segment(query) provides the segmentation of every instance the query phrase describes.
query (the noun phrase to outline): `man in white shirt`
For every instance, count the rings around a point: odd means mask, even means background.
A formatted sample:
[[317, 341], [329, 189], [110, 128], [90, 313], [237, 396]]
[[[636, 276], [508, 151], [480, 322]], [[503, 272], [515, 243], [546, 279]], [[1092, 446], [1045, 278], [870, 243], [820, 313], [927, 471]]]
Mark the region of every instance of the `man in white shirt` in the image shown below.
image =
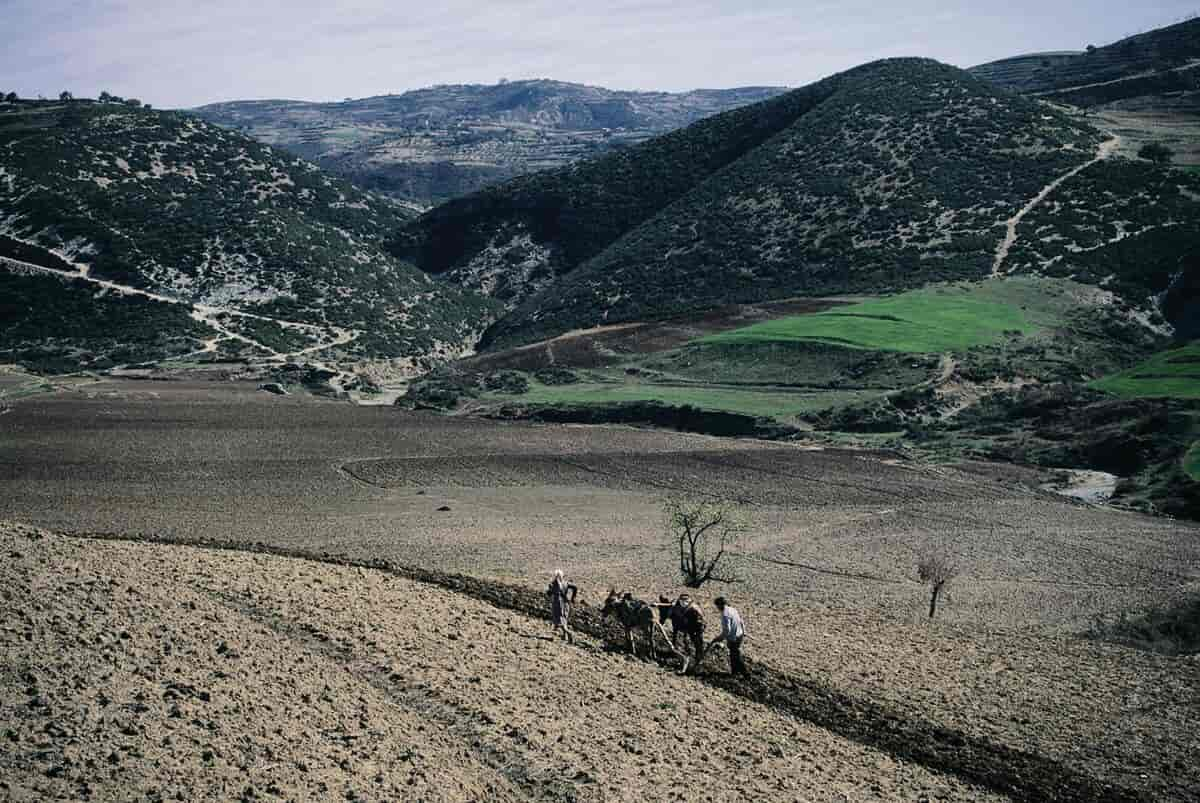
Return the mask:
[[750, 674], [741, 656], [741, 647], [745, 634], [745, 628], [742, 618], [737, 610], [728, 604], [724, 597], [717, 597], [713, 602], [721, 614], [721, 630], [719, 635], [710, 643], [709, 648], [715, 646], [723, 641], [729, 650], [731, 673], [735, 676], [744, 676]]

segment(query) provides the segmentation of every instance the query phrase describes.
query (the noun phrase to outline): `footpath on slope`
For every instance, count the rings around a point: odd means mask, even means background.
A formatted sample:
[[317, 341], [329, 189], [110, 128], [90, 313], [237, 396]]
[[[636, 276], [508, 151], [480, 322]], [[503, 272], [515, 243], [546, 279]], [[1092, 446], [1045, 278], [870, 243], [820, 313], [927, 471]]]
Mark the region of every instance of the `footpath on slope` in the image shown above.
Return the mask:
[[1121, 141], [1119, 136], [1113, 135], [1110, 139], [1100, 144], [1095, 157], [1060, 176], [1047, 185], [1014, 215], [1006, 221], [1006, 235], [997, 248], [991, 275], [994, 279], [1003, 275], [1003, 266], [1013, 246], [1018, 240], [1017, 228], [1023, 219], [1043, 202], [1062, 184], [1095, 164], [1109, 159], [1119, 146]]
[[[92, 276], [88, 265], [73, 262], [57, 251], [37, 245], [75, 268], [73, 272], [0, 256], [0, 265], [13, 271], [47, 275], [66, 281], [82, 281], [122, 295], [131, 295], [162, 303], [186, 307], [191, 318], [214, 329], [219, 335], [205, 342], [201, 349], [184, 357], [215, 352], [222, 340], [235, 340], [267, 353], [269, 362], [282, 362], [348, 344], [360, 336], [360, 332], [330, 325], [326, 326], [283, 320], [230, 308], [210, 305], [178, 298]], [[273, 323], [283, 328], [309, 332], [318, 342], [312, 346], [289, 352], [281, 352], [259, 341], [231, 330], [220, 321], [222, 315]], [[333, 372], [336, 376], [332, 382], [336, 390], [342, 389], [342, 380], [349, 375], [334, 366], [310, 360], [315, 367]], [[322, 340], [326, 333], [333, 333], [333, 339]]]
[[[779, 711], [861, 745], [882, 751], [899, 760], [913, 762], [936, 772], [949, 774], [1018, 800], [1057, 801], [1063, 803], [1130, 803], [1153, 800], [1147, 793], [1102, 782], [1055, 760], [903, 714], [813, 681], [788, 674], [760, 662], [752, 662], [752, 676], [738, 681], [724, 674], [700, 674], [696, 681]], [[533, 618], [544, 619], [548, 616], [543, 595], [537, 590], [492, 580], [401, 565], [385, 560], [358, 560], [342, 555], [283, 548], [261, 543], [194, 539], [157, 539], [149, 536], [100, 533], [74, 533], [70, 536], [90, 539], [176, 545], [265, 554], [379, 571], [450, 590]], [[616, 625], [601, 618], [598, 610], [581, 604], [572, 615], [575, 630], [599, 638], [615, 650], [625, 643]], [[659, 662], [671, 662], [670, 654], [657, 654]]]

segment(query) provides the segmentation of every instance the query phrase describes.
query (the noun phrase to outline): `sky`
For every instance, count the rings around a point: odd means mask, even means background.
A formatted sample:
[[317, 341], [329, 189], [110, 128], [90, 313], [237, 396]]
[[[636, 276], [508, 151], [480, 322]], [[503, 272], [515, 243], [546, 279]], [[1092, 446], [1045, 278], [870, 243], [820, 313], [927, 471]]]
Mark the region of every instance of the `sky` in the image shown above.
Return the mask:
[[0, 52], [0, 91], [17, 91], [22, 97], [53, 96], [66, 89], [81, 97], [94, 97], [102, 90], [172, 109], [231, 99], [276, 98], [327, 100], [395, 93], [435, 84], [494, 83], [500, 79], [552, 78], [620, 89], [679, 90], [757, 85], [799, 86], [861, 63], [892, 56], [926, 56], [963, 67], [1023, 53], [1099, 46], [1200, 12], [1200, 0], [1122, 2], [1082, 0], [1019, 0], [979, 2], [948, 0], [789, 2], [785, 0], [611, 0], [602, 3], [565, 0], [348, 0], [137, 0], [0, 0], [5, 45]]

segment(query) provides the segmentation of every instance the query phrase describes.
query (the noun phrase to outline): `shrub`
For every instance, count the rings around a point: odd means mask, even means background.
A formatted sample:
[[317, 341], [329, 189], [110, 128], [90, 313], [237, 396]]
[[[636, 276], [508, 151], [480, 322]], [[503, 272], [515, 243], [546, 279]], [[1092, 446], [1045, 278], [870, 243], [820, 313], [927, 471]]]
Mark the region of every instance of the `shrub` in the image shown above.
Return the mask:
[[678, 548], [680, 572], [685, 584], [691, 588], [698, 588], [710, 580], [727, 583], [736, 582], [737, 578], [727, 567], [728, 552], [740, 539], [748, 529], [744, 518], [731, 502], [669, 500], [665, 505], [667, 535], [672, 547]]
[[946, 550], [939, 548], [930, 548], [920, 554], [917, 565], [917, 574], [919, 579], [931, 588], [929, 615], [930, 620], [935, 616], [938, 599], [945, 585], [949, 582], [958, 574], [959, 570], [957, 565]]

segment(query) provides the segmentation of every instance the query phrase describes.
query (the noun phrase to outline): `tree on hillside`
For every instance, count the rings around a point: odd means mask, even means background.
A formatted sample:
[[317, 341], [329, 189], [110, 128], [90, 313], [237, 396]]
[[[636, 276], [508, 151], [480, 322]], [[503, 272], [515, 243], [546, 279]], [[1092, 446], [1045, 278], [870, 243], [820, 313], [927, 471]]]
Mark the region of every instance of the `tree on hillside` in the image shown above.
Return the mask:
[[135, 98], [130, 98], [123, 101], [126, 105], [135, 108], [139, 108], [142, 104], [140, 100]]
[[73, 100], [73, 96], [71, 92], [64, 90], [59, 94], [59, 100], [64, 102], [68, 102]]
[[1175, 153], [1168, 147], [1162, 143], [1158, 142], [1150, 142], [1141, 147], [1138, 153], [1139, 157], [1149, 160], [1157, 164], [1166, 164], [1170, 162]]
[[10, 91], [4, 96], [4, 100], [10, 103], [14, 103], [18, 101], [19, 97], [16, 92]]
[[98, 97], [98, 101], [102, 103], [106, 103], [111, 102], [112, 96], [109, 92], [105, 91], [101, 91]]
[[945, 585], [953, 579], [958, 573], [958, 568], [950, 556], [944, 549], [932, 548], [921, 553], [918, 559], [917, 568], [918, 578], [931, 588], [929, 615], [930, 620], [935, 616], [938, 599]]
[[665, 505], [667, 535], [672, 547], [678, 548], [680, 572], [685, 584], [691, 588], [698, 588], [710, 580], [729, 583], [739, 579], [727, 568], [729, 552], [749, 528], [743, 517], [731, 502], [697, 502], [681, 500], [670, 500]]

